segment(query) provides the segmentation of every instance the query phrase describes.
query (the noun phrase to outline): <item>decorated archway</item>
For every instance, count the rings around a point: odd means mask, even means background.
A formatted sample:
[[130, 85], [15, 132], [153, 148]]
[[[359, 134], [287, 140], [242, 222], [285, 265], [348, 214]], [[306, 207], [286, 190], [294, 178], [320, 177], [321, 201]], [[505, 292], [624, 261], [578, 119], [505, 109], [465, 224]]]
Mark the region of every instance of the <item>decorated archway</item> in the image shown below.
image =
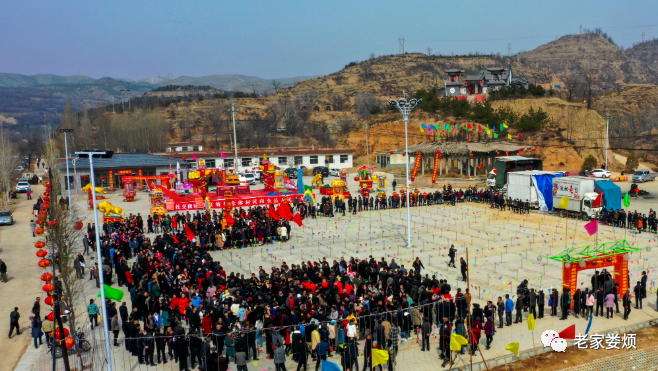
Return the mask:
[[[628, 262], [630, 258], [629, 254], [633, 252], [638, 252], [645, 249], [649, 251], [652, 247], [648, 246], [642, 248], [633, 246], [624, 239], [620, 240], [590, 245], [584, 245], [565, 249], [561, 254], [548, 257], [548, 258], [562, 263], [563, 275], [563, 288], [570, 288], [572, 296], [576, 291], [578, 284], [577, 276], [579, 271], [591, 269], [602, 269], [608, 267], [613, 267], [613, 279], [623, 288], [628, 287]], [[572, 300], [572, 309], [574, 304]]]

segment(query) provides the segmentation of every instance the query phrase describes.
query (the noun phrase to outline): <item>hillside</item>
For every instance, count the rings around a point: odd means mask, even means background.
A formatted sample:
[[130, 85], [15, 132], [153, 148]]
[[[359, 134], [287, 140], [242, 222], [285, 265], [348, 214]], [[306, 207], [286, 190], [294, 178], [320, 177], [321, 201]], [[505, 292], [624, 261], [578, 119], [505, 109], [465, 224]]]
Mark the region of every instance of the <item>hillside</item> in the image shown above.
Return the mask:
[[625, 53], [629, 58], [639, 61], [643, 63], [651, 70], [655, 73], [658, 73], [658, 39], [653, 39], [648, 41], [634, 45], [633, 47], [626, 50]]
[[[169, 85], [186, 85], [209, 86], [222, 91], [229, 87], [234, 91], [243, 91], [249, 93], [255, 88], [258, 93], [273, 90], [272, 81], [256, 77], [237, 75], [215, 75], [199, 77], [180, 77], [176, 79], [155, 78], [135, 82], [131, 80], [108, 78], [95, 79], [85, 76], [27, 75], [0, 73], [0, 120], [9, 123], [16, 123], [28, 125], [37, 124], [55, 124], [60, 121], [66, 102], [70, 101], [75, 111], [88, 107], [103, 106], [121, 102], [121, 89], [131, 89], [133, 97], [138, 97], [160, 86]], [[295, 77], [278, 80], [281, 89], [290, 86], [307, 77]], [[128, 97], [126, 92], [124, 99]]]
[[658, 86], [652, 85], [630, 85], [625, 88], [602, 94], [596, 97], [593, 104], [593, 108], [602, 115], [608, 115], [615, 116], [631, 114], [641, 109], [654, 108], [658, 105]]
[[541, 46], [531, 51], [518, 54], [515, 59], [520, 70], [524, 71], [527, 77], [540, 83], [553, 82], [544, 74], [536, 75], [535, 71], [544, 68], [550, 70], [554, 79], [559, 81], [563, 76], [588, 74], [594, 77], [598, 84], [645, 83], [658, 83], [658, 74], [654, 71], [649, 69], [646, 64], [629, 56], [604, 37], [594, 34], [564, 36], [554, 41]]

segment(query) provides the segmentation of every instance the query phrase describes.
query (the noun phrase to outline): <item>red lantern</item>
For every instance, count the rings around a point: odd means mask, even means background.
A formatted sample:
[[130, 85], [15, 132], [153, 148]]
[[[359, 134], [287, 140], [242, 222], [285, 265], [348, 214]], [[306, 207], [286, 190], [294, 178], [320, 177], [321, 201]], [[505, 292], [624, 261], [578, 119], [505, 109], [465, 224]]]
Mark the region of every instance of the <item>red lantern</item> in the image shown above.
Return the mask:
[[77, 221], [74, 228], [77, 230], [81, 230], [83, 228], [84, 224], [83, 222], [79, 221]]
[[48, 296], [44, 299], [44, 303], [47, 305], [52, 306], [53, 304], [53, 298], [52, 296]]
[[45, 184], [47, 188], [50, 188], [50, 182], [46, 181]]
[[478, 169], [481, 169], [482, 167], [482, 165], [478, 165]]
[[65, 328], [63, 330], [63, 337], [60, 333], [60, 329], [58, 328], [56, 328], [55, 331], [55, 337], [57, 340], [61, 340], [65, 337], [69, 335], [69, 330]]
[[42, 215], [46, 215], [47, 213], [48, 212], [44, 209], [43, 209], [39, 211], [39, 214]]
[[102, 181], [105, 181], [106, 178], [103, 176], [101, 178]]
[[89, 179], [88, 178], [88, 176], [86, 175], [84, 175], [81, 177], [85, 180]]
[[51, 264], [50, 260], [44, 259], [43, 259], [38, 262], [38, 266], [44, 269], [45, 269]]
[[518, 136], [520, 139], [524, 137], [522, 136], [524, 135], [520, 134]]
[[499, 171], [496, 169], [494, 169], [493, 172], [496, 173]]
[[186, 159], [186, 157], [182, 157], [182, 160], [185, 161]]
[[53, 278], [53, 274], [51, 273], [45, 273], [41, 276], [41, 280], [45, 282], [50, 282]]
[[35, 233], [39, 235], [43, 234], [44, 233], [44, 229], [42, 228], [36, 228]]
[[72, 336], [68, 336], [67, 338], [66, 336], [65, 344], [67, 348], [67, 349], [71, 349], [73, 346], [75, 342], [73, 337]]
[[500, 152], [497, 152], [497, 155], [500, 155]]
[[43, 197], [43, 201], [47, 202], [50, 201], [50, 198], [46, 196], [47, 197]]
[[44, 250], [39, 250], [36, 252], [36, 256], [42, 258], [46, 257], [48, 255], [48, 251]]
[[57, 225], [57, 221], [55, 220], [51, 221], [49, 221], [48, 224], [50, 226], [55, 226]]
[[47, 189], [46, 190], [44, 193], [45, 196], [49, 196], [50, 195], [50, 191], [51, 190]]
[[359, 177], [357, 176], [355, 177], [354, 178], [355, 181], [359, 181]]
[[46, 245], [47, 244], [43, 241], [39, 241], [35, 243], [35, 247], [39, 249], [44, 248]]
[[406, 153], [402, 153], [403, 156], [406, 156]]
[[469, 156], [472, 157], [475, 155], [472, 153], [470, 153]]
[[390, 151], [390, 154], [394, 154], [394, 151]]
[[50, 283], [48, 283], [42, 286], [43, 291], [48, 292], [52, 292], [54, 289], [54, 284]]
[[35, 224], [42, 225], [46, 222], [42, 219], [37, 219], [36, 222], [37, 223]]
[[44, 202], [43, 205], [44, 208], [46, 209], [50, 208], [50, 203], [48, 202]]
[[534, 148], [532, 148], [533, 153], [535, 151], [537, 150]]

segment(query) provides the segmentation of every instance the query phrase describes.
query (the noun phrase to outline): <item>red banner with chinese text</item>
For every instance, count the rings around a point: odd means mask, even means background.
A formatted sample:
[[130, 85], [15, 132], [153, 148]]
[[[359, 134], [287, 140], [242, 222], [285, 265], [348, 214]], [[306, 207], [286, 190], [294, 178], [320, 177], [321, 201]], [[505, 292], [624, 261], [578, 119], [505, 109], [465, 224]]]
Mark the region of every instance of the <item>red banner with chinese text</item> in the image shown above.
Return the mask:
[[432, 176], [432, 184], [435, 184], [436, 182], [436, 177], [438, 169], [440, 158], [440, 151], [436, 150], [438, 151], [435, 151], [435, 159], [433, 171]]
[[411, 180], [412, 182], [416, 180], [415, 179], [422, 157], [422, 151], [418, 151], [413, 170], [411, 176]]

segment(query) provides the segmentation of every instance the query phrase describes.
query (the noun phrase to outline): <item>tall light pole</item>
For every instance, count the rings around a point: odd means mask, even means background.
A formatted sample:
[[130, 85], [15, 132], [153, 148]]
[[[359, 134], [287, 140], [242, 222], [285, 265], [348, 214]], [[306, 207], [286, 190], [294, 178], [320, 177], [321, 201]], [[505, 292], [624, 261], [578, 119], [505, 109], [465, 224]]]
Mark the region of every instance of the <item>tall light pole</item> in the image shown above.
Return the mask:
[[237, 139], [236, 132], [235, 117], [235, 113], [240, 112], [239, 110], [235, 110], [234, 105], [234, 103], [232, 103], [230, 112], [232, 116], [233, 131], [234, 141], [234, 154], [235, 158], [234, 162], [234, 166], [236, 174], [237, 176], [238, 170], [238, 160]]
[[[113, 151], [92, 151], [89, 150], [76, 152], [79, 158], [89, 158], [91, 183], [92, 203], [95, 226], [95, 237], [96, 245], [97, 261], [102, 269], [102, 261], [100, 240], [98, 215], [96, 194], [95, 189], [95, 177], [93, 167], [93, 158], [111, 158], [113, 155]], [[105, 337], [106, 359], [108, 366], [108, 371], [113, 371], [111, 356], [111, 346], [109, 333], [107, 325], [102, 325]], [[100, 292], [101, 296], [101, 308], [103, 312], [104, 321], [109, 321], [105, 295], [104, 288], [104, 279], [102, 270], [99, 274], [99, 283], [101, 288]]]
[[369, 142], [368, 133], [369, 125], [365, 125], [364, 127], [366, 130], [366, 143], [367, 157], [367, 161], [368, 167], [370, 167], [369, 152]]
[[76, 162], [78, 159], [79, 158], [74, 158], [73, 157], [72, 162], [74, 169], [74, 185], [76, 192], [76, 196], [78, 196], [78, 189], [79, 187], [77, 183], [77, 177]]
[[411, 248], [411, 225], [410, 202], [410, 191], [409, 168], [408, 138], [408, 123], [409, 115], [416, 105], [422, 103], [422, 99], [417, 100], [413, 98], [407, 101], [406, 99], [406, 95], [403, 90], [404, 97], [397, 101], [392, 99], [388, 102], [399, 110], [402, 114], [405, 125], [405, 150], [406, 178], [407, 216], [408, 214], [407, 228], [408, 248]]
[[602, 117], [606, 119], [606, 140], [605, 159], [605, 170], [609, 170], [608, 165], [608, 157], [609, 137], [609, 119], [613, 118], [609, 116], [606, 116]]
[[71, 187], [70, 177], [69, 162], [68, 148], [67, 141], [67, 133], [75, 131], [72, 129], [59, 129], [60, 134], [61, 133], [63, 132], [65, 136], [65, 152], [66, 158], [67, 180], [66, 179], [68, 195], [69, 212], [71, 220], [72, 222], [73, 220], [73, 216], [72, 212], [73, 212], [71, 197], [70, 187]]

